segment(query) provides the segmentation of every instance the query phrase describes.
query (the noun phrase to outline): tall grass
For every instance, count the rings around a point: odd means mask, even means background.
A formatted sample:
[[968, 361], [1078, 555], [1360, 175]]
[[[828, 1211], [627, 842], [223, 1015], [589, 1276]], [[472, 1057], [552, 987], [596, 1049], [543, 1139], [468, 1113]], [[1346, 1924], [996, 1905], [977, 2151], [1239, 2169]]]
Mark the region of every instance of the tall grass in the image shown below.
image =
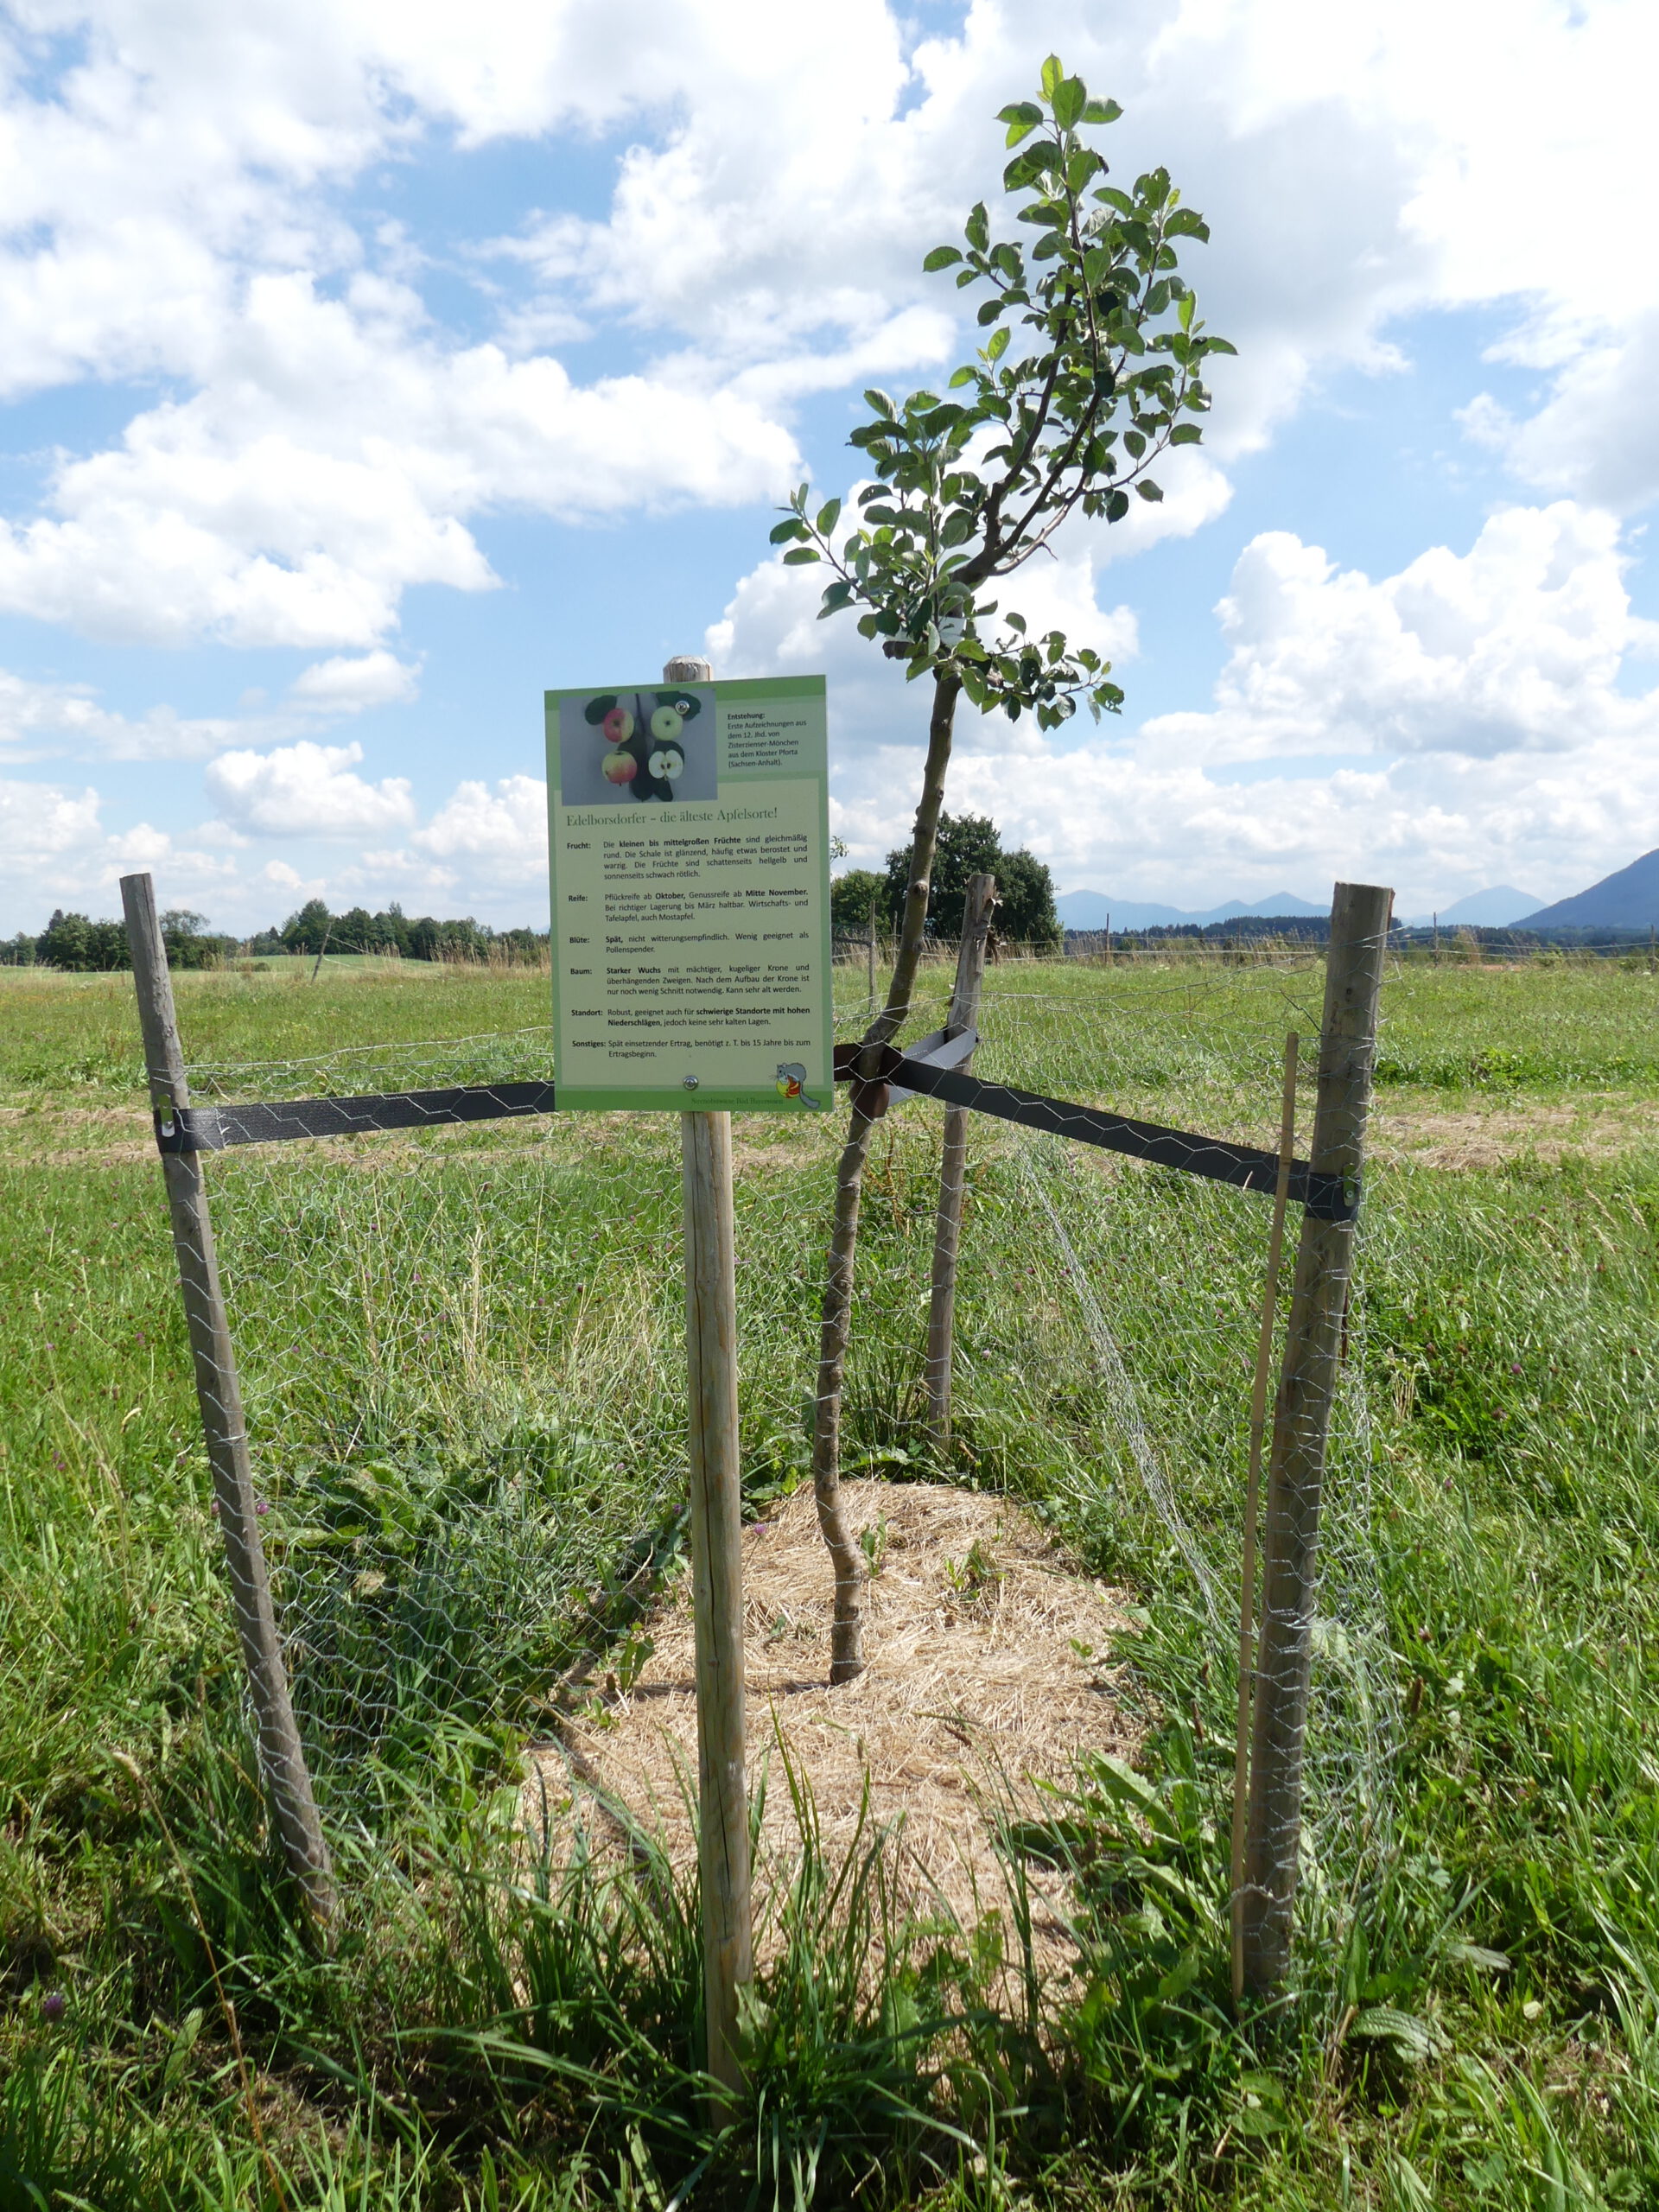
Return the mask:
[[[105, 1156], [54, 1106], [135, 1101], [137, 1053], [121, 978], [13, 985], [0, 1001], [12, 1123], [0, 1264], [10, 1351], [0, 1381], [0, 2204], [547, 2207], [714, 2203], [1638, 2205], [1659, 2196], [1659, 1700], [1653, 1689], [1654, 1304], [1659, 1163], [1649, 1153], [1375, 1177], [1353, 1344], [1372, 1417], [1364, 1439], [1402, 1736], [1391, 1774], [1395, 1847], [1338, 1913], [1308, 1871], [1295, 2004], [1243, 2033], [1224, 2002], [1230, 1680], [1181, 1557], [1134, 1478], [1120, 1416], [1008, 1141], [986, 1131], [975, 1158], [961, 1307], [961, 1478], [1017, 1491], [1141, 1605], [1128, 1652], [1152, 1732], [1142, 1772], [1089, 1769], [1046, 1820], [1007, 1827], [1005, 1891], [973, 1926], [899, 1915], [880, 1834], [829, 1862], [795, 1777], [802, 1851], [747, 2021], [753, 2093], [715, 2125], [698, 2071], [696, 1902], [657, 1857], [525, 1848], [511, 1765], [552, 1670], [650, 1567], [671, 1572], [681, 1461], [673, 1169], [664, 1131], [594, 1123], [215, 1161], [213, 1173], [281, 1585], [310, 1629], [296, 1674], [319, 1744], [349, 1707], [379, 1716], [329, 1787], [347, 1910], [332, 1955], [314, 1951], [270, 1845], [245, 1730], [154, 1162]], [[1070, 1223], [1197, 1541], [1224, 1560], [1236, 1518], [1242, 1368], [1262, 1244], [1252, 1201], [1090, 1161], [1066, 1173]], [[1270, 1114], [1274, 1040], [1318, 1007], [1319, 973], [1018, 969], [992, 976], [986, 1066], [1035, 1086], [1244, 1134]], [[1388, 985], [1389, 1106], [1556, 1103], [1598, 1089], [1637, 1114], [1653, 1095], [1654, 985], [1614, 969], [1413, 969]], [[829, 1134], [740, 1128], [746, 1483], [755, 1502], [796, 1479], [803, 1458]], [[223, 1064], [423, 1040], [531, 1027], [542, 1011], [533, 979], [392, 976], [181, 978], [192, 1052]], [[896, 1475], [928, 1475], [915, 1402], [936, 1132], [924, 1107], [897, 1117], [872, 1161], [851, 1456]], [[1077, 1980], [1033, 2013], [1025, 1961], [1033, 1873], [1059, 1863], [1075, 1902]]]

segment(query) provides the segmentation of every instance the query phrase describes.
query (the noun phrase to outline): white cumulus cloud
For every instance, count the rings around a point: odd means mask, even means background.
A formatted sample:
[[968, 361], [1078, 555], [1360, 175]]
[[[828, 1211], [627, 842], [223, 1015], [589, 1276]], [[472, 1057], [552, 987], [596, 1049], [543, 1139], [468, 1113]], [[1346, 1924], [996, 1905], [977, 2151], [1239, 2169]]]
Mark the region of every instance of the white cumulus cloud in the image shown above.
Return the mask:
[[1649, 647], [1655, 627], [1631, 616], [1618, 525], [1613, 517], [1562, 500], [1545, 509], [1510, 508], [1489, 518], [1466, 555], [1433, 547], [1395, 575], [1374, 582], [1286, 532], [1262, 533], [1243, 550], [1217, 614], [1233, 646], [1211, 713], [1164, 715], [1146, 726], [1146, 741], [1211, 760], [1255, 760], [1300, 753], [1446, 751], [1484, 758], [1508, 752], [1570, 751], [1601, 737], [1643, 740], [1659, 734], [1659, 694], [1630, 695], [1618, 685], [1624, 656]]
[[547, 871], [546, 782], [521, 773], [499, 779], [493, 790], [483, 781], [465, 779], [428, 824], [416, 832], [410, 842], [421, 853], [439, 862], [464, 862], [474, 879], [484, 874], [492, 880], [513, 885], [545, 880]]
[[207, 791], [232, 827], [257, 835], [337, 838], [379, 836], [411, 826], [416, 818], [410, 783], [397, 777], [372, 784], [353, 772], [363, 758], [361, 746], [328, 747], [304, 740], [265, 753], [233, 749], [212, 760], [204, 774]]
[[386, 704], [410, 702], [419, 696], [419, 668], [400, 661], [389, 651], [379, 650], [355, 658], [336, 656], [305, 669], [290, 687], [290, 696], [307, 708], [329, 714], [353, 713]]

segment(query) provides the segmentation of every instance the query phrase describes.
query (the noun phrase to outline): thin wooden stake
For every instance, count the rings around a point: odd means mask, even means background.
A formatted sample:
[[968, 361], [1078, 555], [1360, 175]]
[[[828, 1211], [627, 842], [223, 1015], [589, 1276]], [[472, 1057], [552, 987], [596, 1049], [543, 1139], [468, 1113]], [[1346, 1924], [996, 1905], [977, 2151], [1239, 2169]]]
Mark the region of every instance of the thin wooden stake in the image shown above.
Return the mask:
[[723, 1111], [682, 1115], [690, 1417], [691, 1542], [699, 1758], [699, 1858], [702, 1882], [709, 2070], [726, 2091], [740, 2088], [738, 1988], [752, 1978], [752, 1943], [748, 1815], [745, 1774], [745, 1684], [730, 1116]]
[[[965, 1176], [968, 1110], [953, 1107], [946, 1109], [932, 1267], [925, 1375], [928, 1437], [934, 1451], [943, 1453], [950, 1441], [954, 1348], [954, 1309]], [[945, 1033], [947, 1039], [962, 1034], [976, 1023], [992, 914], [995, 905], [995, 878], [988, 874], [976, 874], [968, 884], [956, 980]]]
[[1242, 2000], [1243, 1987], [1243, 1871], [1248, 1797], [1249, 1749], [1253, 1682], [1252, 1652], [1257, 1539], [1257, 1516], [1268, 1391], [1289, 1181], [1294, 1161], [1299, 1036], [1290, 1032], [1285, 1047], [1278, 1170], [1271, 1222], [1262, 1315], [1251, 1402], [1248, 1480], [1244, 1516], [1238, 1663], [1238, 1690], [1231, 1853], [1232, 1993], [1236, 2008]]
[[[199, 1154], [183, 1152], [163, 1154], [162, 1164], [204, 1433], [237, 1623], [257, 1732], [261, 1763], [287, 1861], [317, 1920], [327, 1923], [334, 1904], [333, 1871], [294, 1717], [269, 1586], [235, 1362], [217, 1266], [216, 1249]], [[140, 873], [120, 880], [153, 1109], [166, 1121], [191, 1103], [168, 971], [149, 875]]]
[[[753, 1978], [753, 1951], [749, 1821], [746, 1780], [745, 1663], [731, 1121], [728, 1111], [683, 1113], [682, 1133], [695, 1660], [699, 1748], [699, 1848], [703, 1936], [708, 2070], [720, 2086], [720, 2107], [743, 2084], [739, 2037], [739, 1989]], [[665, 664], [667, 683], [709, 681], [713, 671], [707, 662], [681, 658]]]

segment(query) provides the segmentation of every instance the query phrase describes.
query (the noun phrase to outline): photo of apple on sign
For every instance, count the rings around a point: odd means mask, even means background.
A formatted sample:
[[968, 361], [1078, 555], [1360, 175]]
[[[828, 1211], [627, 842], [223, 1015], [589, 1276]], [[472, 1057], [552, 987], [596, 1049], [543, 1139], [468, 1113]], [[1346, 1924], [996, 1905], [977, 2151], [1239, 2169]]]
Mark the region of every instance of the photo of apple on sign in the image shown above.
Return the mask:
[[694, 685], [594, 694], [586, 699], [565, 699], [561, 707], [561, 785], [566, 805], [713, 798], [718, 795], [715, 716], [709, 688]]

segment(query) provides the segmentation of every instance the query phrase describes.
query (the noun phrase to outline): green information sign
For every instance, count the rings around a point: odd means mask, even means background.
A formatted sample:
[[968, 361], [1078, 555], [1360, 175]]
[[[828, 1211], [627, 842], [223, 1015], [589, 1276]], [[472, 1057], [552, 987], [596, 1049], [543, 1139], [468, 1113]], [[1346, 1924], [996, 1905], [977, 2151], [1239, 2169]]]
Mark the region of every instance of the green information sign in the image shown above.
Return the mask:
[[561, 1109], [707, 1108], [801, 1113], [830, 1109], [833, 1099], [825, 681], [822, 676], [551, 691], [546, 695], [556, 1103]]

